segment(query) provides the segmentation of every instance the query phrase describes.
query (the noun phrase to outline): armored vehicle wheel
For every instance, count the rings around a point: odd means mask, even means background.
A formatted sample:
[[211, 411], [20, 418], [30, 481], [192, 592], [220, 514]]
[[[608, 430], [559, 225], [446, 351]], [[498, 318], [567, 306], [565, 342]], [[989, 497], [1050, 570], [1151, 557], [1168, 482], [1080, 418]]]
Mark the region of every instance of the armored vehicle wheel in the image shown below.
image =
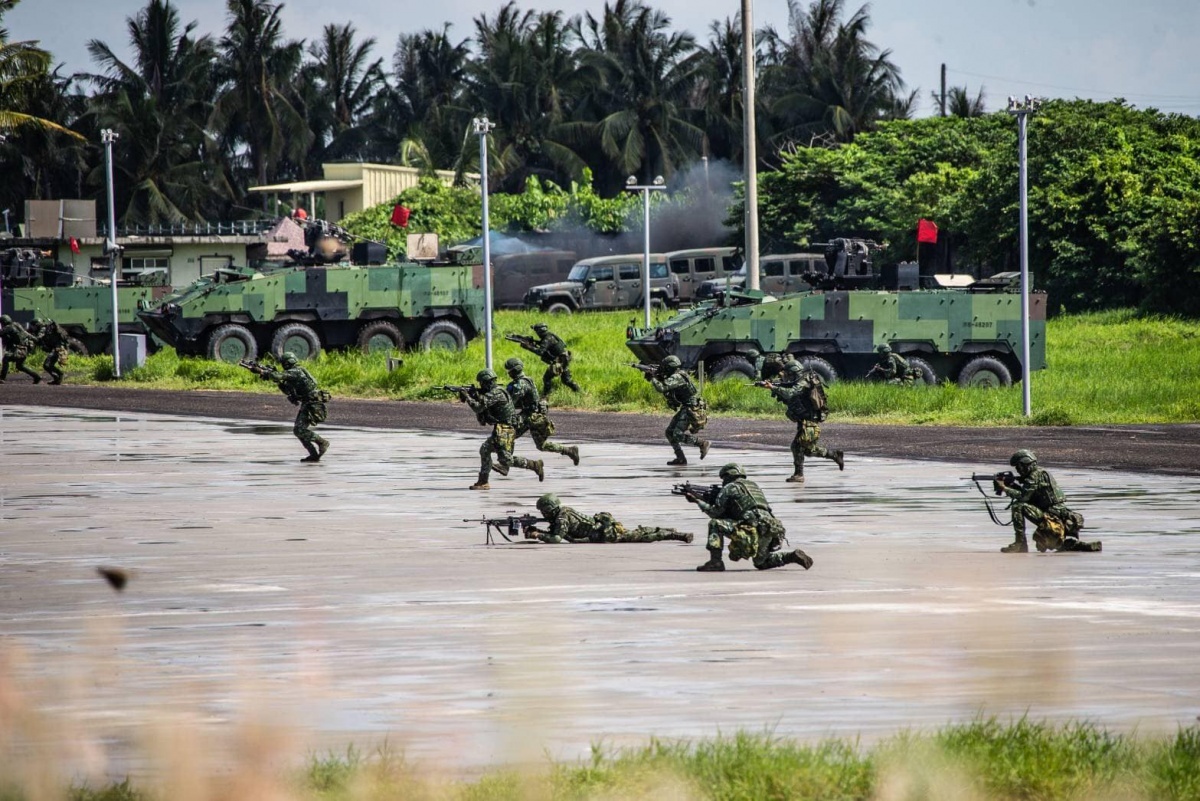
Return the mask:
[[815, 356], [800, 357], [799, 361], [805, 370], [811, 370], [817, 373], [826, 385], [830, 385], [836, 382], [838, 378], [838, 373], [832, 364], [823, 358]]
[[906, 357], [911, 368], [920, 374], [916, 382], [932, 386], [938, 384], [938, 377], [935, 371], [930, 364], [923, 359], [918, 357]]
[[303, 323], [289, 323], [280, 327], [273, 336], [271, 346], [271, 352], [278, 358], [285, 352], [292, 352], [299, 360], [306, 360], [315, 358], [321, 350], [321, 342], [319, 337], [311, 327]]
[[258, 350], [255, 339], [249, 330], [239, 324], [228, 324], [217, 327], [209, 336], [206, 351], [207, 358], [235, 364], [243, 359], [250, 360], [257, 358]]
[[402, 350], [404, 346], [404, 338], [400, 331], [393, 323], [383, 320], [379, 320], [365, 324], [358, 335], [358, 346], [364, 354]]
[[737, 379], [747, 381], [753, 381], [755, 377], [754, 367], [747, 358], [741, 355], [734, 354], [724, 356], [714, 361], [708, 372], [709, 379], [713, 381], [719, 381], [727, 379]]
[[67, 345], [69, 352], [79, 355], [84, 356], [90, 355], [86, 345], [80, 340], [74, 337], [68, 337]]
[[544, 311], [551, 314], [571, 314], [573, 311], [569, 305], [561, 302], [554, 302], [547, 305]]
[[423, 330], [419, 338], [420, 350], [427, 351], [436, 349], [461, 350], [465, 347], [467, 339], [462, 327], [452, 320], [446, 319], [440, 319], [434, 321]]
[[1007, 387], [1012, 385], [1012, 377], [1008, 368], [998, 359], [988, 356], [979, 356], [970, 360], [961, 370], [958, 377], [958, 384], [962, 387], [973, 387], [988, 388]]

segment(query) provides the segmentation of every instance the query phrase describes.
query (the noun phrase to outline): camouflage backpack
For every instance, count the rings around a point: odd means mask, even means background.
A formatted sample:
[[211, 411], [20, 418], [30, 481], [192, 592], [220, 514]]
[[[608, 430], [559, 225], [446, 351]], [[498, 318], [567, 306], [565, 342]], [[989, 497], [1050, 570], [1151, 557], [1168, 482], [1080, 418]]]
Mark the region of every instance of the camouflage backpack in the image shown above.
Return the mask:
[[806, 393], [811, 419], [817, 422], [822, 422], [826, 419], [828, 412], [827, 399], [823, 381], [817, 373], [809, 371], [807, 376], [809, 384], [809, 388]]

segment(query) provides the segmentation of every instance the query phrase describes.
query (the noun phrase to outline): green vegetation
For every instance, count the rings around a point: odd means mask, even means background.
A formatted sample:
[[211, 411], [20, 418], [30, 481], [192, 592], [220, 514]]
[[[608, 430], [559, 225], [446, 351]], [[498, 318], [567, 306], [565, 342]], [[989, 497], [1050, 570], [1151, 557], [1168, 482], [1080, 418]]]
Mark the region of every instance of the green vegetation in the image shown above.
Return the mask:
[[[744, 734], [696, 742], [652, 741], [645, 747], [611, 751], [595, 745], [590, 759], [575, 763], [550, 763], [541, 769], [492, 771], [470, 781], [434, 777], [387, 748], [370, 757], [352, 748], [343, 755], [312, 756], [306, 770], [272, 788], [270, 778], [256, 772], [253, 785], [262, 797], [301, 799], [461, 799], [465, 801], [504, 801], [508, 799], [712, 799], [721, 801], [899, 799], [938, 801], [1033, 799], [1063, 801], [1103, 798], [1155, 801], [1194, 799], [1200, 794], [1200, 728], [1181, 729], [1173, 736], [1149, 737], [1115, 734], [1086, 722], [1055, 726], [1023, 719], [1008, 723], [984, 719], [927, 734], [902, 733], [868, 748], [844, 739], [806, 744], [767, 735]], [[102, 789], [75, 788], [68, 796], [75, 801], [151, 801], [160, 797], [127, 781]], [[16, 788], [0, 796], [15, 801], [34, 797]], [[229, 782], [238, 787], [240, 777], [234, 772]]]
[[[1033, 374], [1032, 390], [1035, 425], [1189, 422], [1200, 420], [1200, 323], [1123, 311], [1060, 316], [1048, 322], [1048, 370]], [[637, 412], [666, 412], [661, 399], [638, 372], [627, 366], [633, 357], [624, 346], [624, 327], [641, 316], [638, 311], [556, 316], [550, 322], [575, 354], [573, 372], [584, 391], [576, 394], [557, 386], [550, 401], [557, 408]], [[844, 381], [830, 388], [831, 422], [910, 424], [1023, 425], [1020, 386], [999, 390], [965, 390], [953, 385], [910, 388]], [[470, 383], [484, 362], [482, 339], [475, 339], [464, 352], [404, 353], [404, 365], [389, 373], [384, 354], [324, 353], [310, 367], [320, 384], [338, 396], [406, 400], [452, 400], [436, 388], [440, 385]], [[198, 359], [181, 359], [166, 349], [124, 378], [125, 384], [164, 389], [219, 389], [275, 392], [274, 387], [237, 366]], [[782, 408], [763, 390], [735, 380], [708, 385], [704, 391], [713, 413], [738, 416], [780, 417]], [[495, 319], [495, 361], [498, 366], [511, 355], [523, 356], [528, 373], [540, 381], [542, 362], [501, 337], [506, 333], [528, 334], [530, 325], [545, 316], [526, 312], [497, 312]], [[72, 358], [68, 382], [111, 380], [111, 359], [104, 357]]]

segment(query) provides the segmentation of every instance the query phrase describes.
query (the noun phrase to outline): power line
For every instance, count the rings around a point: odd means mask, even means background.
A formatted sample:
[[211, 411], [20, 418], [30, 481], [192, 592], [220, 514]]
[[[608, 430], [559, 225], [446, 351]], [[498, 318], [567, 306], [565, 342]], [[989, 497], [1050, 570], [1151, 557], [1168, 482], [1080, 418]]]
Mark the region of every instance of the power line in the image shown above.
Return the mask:
[[1144, 93], [1129, 93], [1092, 89], [1084, 89], [1000, 76], [975, 73], [947, 66], [948, 70], [960, 75], [990, 80], [1003, 81], [1016, 84], [1055, 89], [1062, 91], [1113, 97], [1132, 97], [1169, 100], [1186, 100], [1200, 103], [1200, 95], [1171, 95]]

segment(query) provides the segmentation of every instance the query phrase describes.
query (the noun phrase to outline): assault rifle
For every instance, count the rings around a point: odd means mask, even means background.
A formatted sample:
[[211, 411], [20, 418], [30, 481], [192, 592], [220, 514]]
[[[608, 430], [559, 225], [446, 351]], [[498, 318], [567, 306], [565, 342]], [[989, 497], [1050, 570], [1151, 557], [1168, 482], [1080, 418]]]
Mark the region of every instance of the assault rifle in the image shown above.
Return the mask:
[[658, 365], [649, 365], [642, 363], [631, 363], [630, 366], [640, 371], [648, 377], [657, 375], [658, 371]]
[[475, 522], [485, 525], [485, 543], [489, 545], [495, 544], [493, 531], [501, 536], [505, 541], [516, 542], [522, 534], [526, 539], [534, 539], [533, 528], [537, 523], [549, 522], [540, 517], [528, 514], [522, 515], [516, 515], [510, 512], [507, 516], [494, 518], [464, 519], [464, 522]]
[[264, 376], [273, 370], [270, 366], [261, 364], [258, 360], [249, 360], [243, 359], [238, 362], [239, 366], [248, 370], [258, 376]]
[[995, 484], [1002, 484], [1010, 486], [1018, 485], [1020, 479], [1011, 471], [1002, 471], [994, 473], [973, 473], [970, 477], [985, 500], [985, 505], [993, 522], [999, 526], [1008, 526], [1011, 522], [1001, 519], [997, 513], [987, 492], [984, 488], [984, 482], [992, 482], [992, 489], [997, 496], [1004, 495], [1003, 491]]
[[722, 488], [723, 484], [714, 484], [707, 487], [689, 482], [673, 485], [671, 492], [672, 495], [684, 496], [690, 500], [696, 499], [701, 500], [709, 504], [713, 504], [718, 494]]
[[515, 342], [525, 349], [540, 354], [540, 342], [532, 337], [513, 334], [506, 334], [504, 338], [509, 341]]
[[464, 402], [469, 398], [474, 399], [479, 396], [479, 388], [473, 385], [442, 385], [438, 389], [456, 394], [460, 401]]

